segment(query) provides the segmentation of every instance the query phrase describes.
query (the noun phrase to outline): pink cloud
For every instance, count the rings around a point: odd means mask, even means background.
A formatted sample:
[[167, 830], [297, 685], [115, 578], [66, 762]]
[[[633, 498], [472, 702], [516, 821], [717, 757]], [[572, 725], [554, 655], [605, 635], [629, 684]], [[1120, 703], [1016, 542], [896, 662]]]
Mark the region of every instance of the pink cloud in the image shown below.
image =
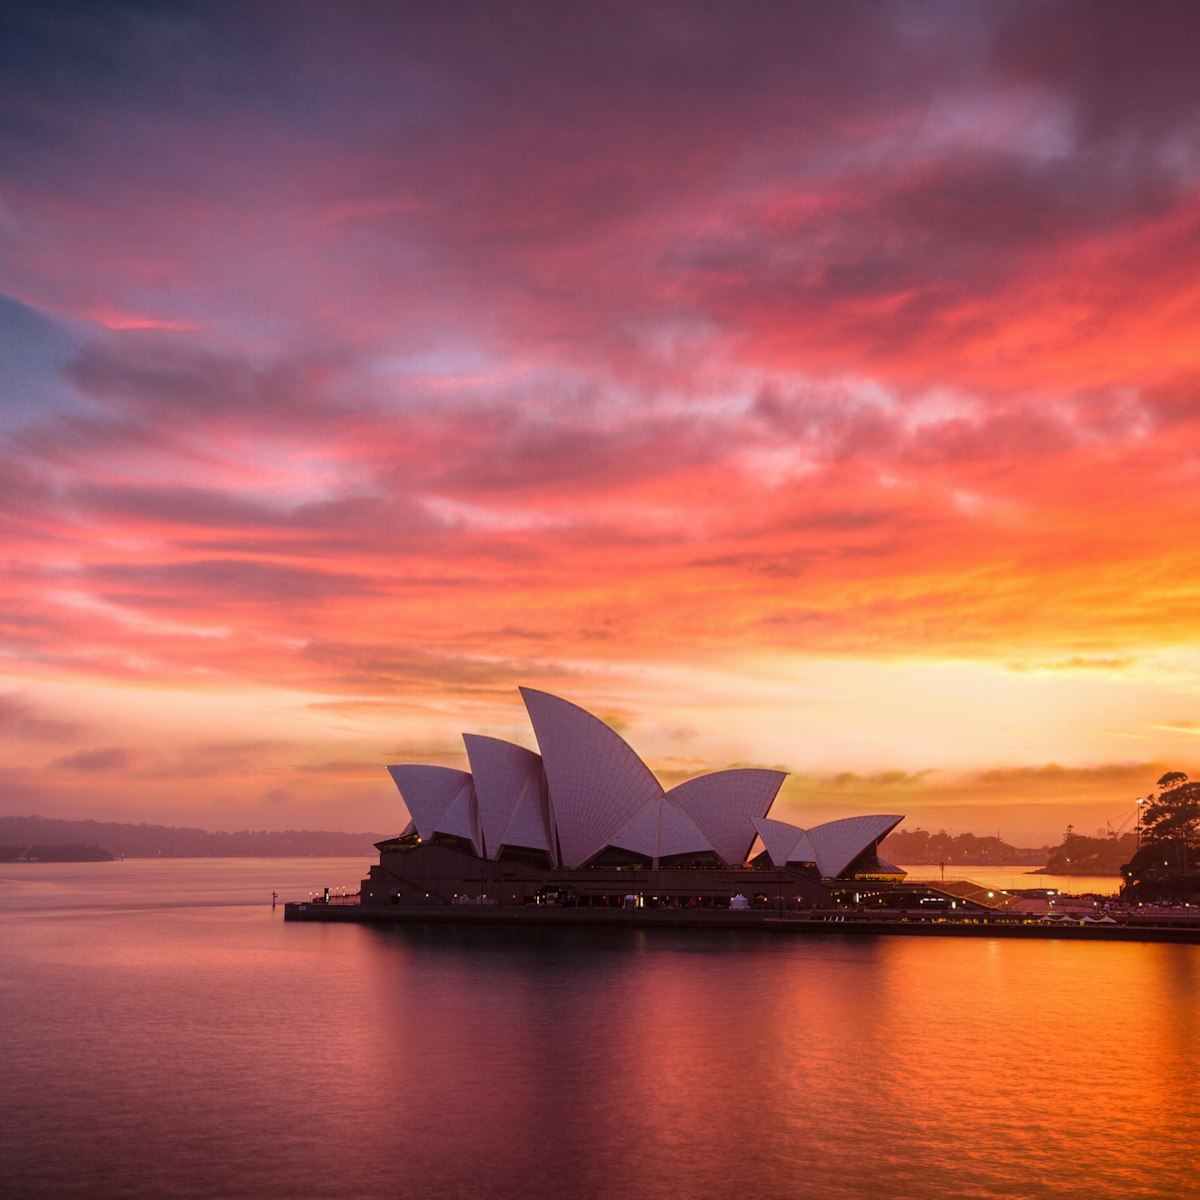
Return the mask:
[[52, 764], [55, 769], [72, 771], [104, 773], [124, 772], [129, 768], [136, 756], [123, 747], [109, 747], [107, 748], [76, 752], [58, 759]]

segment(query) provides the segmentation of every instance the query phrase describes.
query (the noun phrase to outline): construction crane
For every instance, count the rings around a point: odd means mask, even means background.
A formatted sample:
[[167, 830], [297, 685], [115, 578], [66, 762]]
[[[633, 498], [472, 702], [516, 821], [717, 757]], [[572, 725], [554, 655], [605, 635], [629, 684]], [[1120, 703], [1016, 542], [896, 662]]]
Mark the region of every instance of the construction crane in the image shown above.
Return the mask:
[[1126, 832], [1131, 823], [1135, 821], [1135, 829], [1140, 830], [1140, 820], [1144, 799], [1139, 797], [1136, 806], [1125, 815], [1116, 826], [1106, 820], [1107, 837], [1116, 838]]

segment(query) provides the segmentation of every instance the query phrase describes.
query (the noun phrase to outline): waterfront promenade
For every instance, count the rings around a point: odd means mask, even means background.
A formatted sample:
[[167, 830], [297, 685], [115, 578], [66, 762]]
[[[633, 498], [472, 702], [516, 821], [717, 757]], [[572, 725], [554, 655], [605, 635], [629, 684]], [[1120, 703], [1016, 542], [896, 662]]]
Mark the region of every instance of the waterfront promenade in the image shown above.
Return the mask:
[[284, 904], [284, 917], [286, 921], [373, 924], [449, 924], [650, 928], [738, 929], [797, 936], [866, 935], [985, 937], [1103, 941], [1144, 941], [1200, 943], [1200, 909], [1170, 912], [1129, 910], [1113, 914], [1106, 920], [1073, 916], [1050, 918], [1010, 913], [935, 914], [912, 911], [867, 912], [843, 909], [793, 911], [764, 908], [738, 910], [714, 908], [591, 908], [587, 907], [454, 905], [363, 905], [358, 903], [313, 901]]

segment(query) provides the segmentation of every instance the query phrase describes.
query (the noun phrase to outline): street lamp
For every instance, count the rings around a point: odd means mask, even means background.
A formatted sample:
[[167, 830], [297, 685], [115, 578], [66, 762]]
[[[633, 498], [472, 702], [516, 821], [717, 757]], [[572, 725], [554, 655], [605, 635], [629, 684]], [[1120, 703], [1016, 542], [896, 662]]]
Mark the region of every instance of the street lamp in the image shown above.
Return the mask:
[[1136, 802], [1137, 804], [1137, 814], [1135, 827], [1136, 835], [1136, 847], [1140, 849], [1140, 842], [1141, 836], [1143, 807], [1146, 803], [1146, 799], [1142, 797], [1138, 797]]

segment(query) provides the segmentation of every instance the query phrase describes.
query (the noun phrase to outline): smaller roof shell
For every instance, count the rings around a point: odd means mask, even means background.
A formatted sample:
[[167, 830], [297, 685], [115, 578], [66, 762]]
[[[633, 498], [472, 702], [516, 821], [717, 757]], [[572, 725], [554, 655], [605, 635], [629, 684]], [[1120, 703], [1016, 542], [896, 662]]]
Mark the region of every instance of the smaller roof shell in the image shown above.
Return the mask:
[[809, 832], [816, 854], [816, 859], [823, 878], [836, 878], [866, 849], [886, 836], [904, 817], [896, 815], [864, 815], [829, 822], [812, 828]]
[[808, 831], [792, 824], [775, 819], [756, 817], [753, 821], [754, 828], [762, 839], [764, 846], [773, 865], [781, 868], [792, 862], [817, 862], [817, 856]]
[[608, 844], [643, 855], [653, 860], [687, 854], [702, 854], [712, 850], [709, 841], [686, 813], [664, 797], [650, 800], [622, 831]]
[[487, 857], [495, 861], [504, 845], [544, 851], [554, 860], [542, 760], [538, 754], [514, 743], [481, 735], [463, 734], [474, 779], [482, 837]]
[[755, 818], [765, 817], [786, 777], [786, 772], [763, 769], [731, 769], [706, 774], [680, 784], [667, 793], [667, 799], [688, 815], [709, 841], [720, 858], [729, 866], [740, 866], [747, 857], [756, 833]]
[[483, 854], [483, 844], [480, 829], [478, 811], [472, 779], [471, 785], [459, 788], [449, 806], [435, 824], [434, 833], [447, 834], [470, 841], [474, 852], [480, 858]]
[[397, 787], [416, 827], [416, 831], [424, 842], [431, 839], [441, 821], [464, 792], [469, 794], [473, 787], [472, 776], [466, 772], [436, 765], [414, 764], [388, 766], [388, 771]]

